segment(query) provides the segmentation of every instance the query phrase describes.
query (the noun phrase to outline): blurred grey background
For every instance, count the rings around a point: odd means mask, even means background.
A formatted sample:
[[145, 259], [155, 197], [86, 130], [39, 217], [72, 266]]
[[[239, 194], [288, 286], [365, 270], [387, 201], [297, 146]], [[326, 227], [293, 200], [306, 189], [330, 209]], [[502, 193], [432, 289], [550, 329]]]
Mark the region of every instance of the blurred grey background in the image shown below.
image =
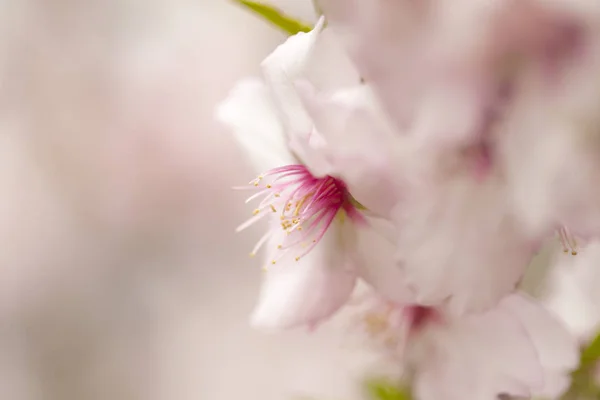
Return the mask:
[[[248, 216], [242, 196], [229, 188], [251, 179], [253, 174], [229, 135], [213, 119], [213, 108], [240, 77], [259, 73], [259, 63], [285, 36], [227, 0], [4, 0], [0, 2], [0, 271], [0, 399], [5, 400], [233, 400], [272, 400], [311, 396], [327, 400], [356, 398], [356, 378], [363, 360], [354, 349], [343, 346], [344, 328], [327, 327], [311, 335], [299, 331], [280, 336], [269, 336], [250, 330], [247, 318], [256, 298], [260, 277], [259, 261], [246, 258], [259, 231], [234, 235], [234, 227]], [[291, 14], [314, 21], [310, 0], [282, 0], [273, 2]]]

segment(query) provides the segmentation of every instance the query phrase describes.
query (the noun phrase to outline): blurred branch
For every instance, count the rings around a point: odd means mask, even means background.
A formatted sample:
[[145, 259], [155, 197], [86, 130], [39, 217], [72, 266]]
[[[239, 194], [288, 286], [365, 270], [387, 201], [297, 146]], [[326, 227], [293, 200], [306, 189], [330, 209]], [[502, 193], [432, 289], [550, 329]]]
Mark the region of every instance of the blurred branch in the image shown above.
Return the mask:
[[312, 27], [308, 24], [288, 16], [272, 6], [253, 1], [245, 0], [233, 0], [233, 1], [260, 16], [274, 25], [278, 27], [290, 35], [294, 35], [300, 32], [308, 32], [312, 30]]

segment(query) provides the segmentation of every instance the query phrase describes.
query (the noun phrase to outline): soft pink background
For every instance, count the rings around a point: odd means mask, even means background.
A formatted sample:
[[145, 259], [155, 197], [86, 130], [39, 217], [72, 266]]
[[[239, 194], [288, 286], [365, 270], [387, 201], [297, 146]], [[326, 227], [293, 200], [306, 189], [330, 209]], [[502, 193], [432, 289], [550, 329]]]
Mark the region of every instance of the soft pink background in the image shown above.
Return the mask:
[[[352, 399], [356, 393], [355, 377], [362, 361], [356, 350], [343, 347], [343, 329], [327, 328], [310, 336], [300, 331], [281, 336], [266, 336], [248, 329], [248, 315], [256, 298], [260, 276], [258, 263], [246, 257], [257, 236], [257, 230], [234, 235], [234, 227], [248, 215], [239, 193], [230, 190], [231, 186], [251, 180], [253, 174], [228, 134], [213, 121], [213, 108], [238, 78], [257, 73], [260, 60], [285, 36], [225, 0], [9, 0], [0, 4], [0, 190], [0, 269], [0, 399], [15, 400], [159, 400], [283, 400], [306, 394], [325, 400]], [[309, 1], [278, 1], [285, 10], [309, 20], [314, 19]]]

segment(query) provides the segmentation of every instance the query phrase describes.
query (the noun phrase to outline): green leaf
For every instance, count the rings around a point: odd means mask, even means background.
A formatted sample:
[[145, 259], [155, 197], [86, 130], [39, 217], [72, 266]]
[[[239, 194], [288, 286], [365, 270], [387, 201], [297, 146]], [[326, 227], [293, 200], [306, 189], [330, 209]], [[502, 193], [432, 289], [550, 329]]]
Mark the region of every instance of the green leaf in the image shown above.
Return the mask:
[[366, 383], [367, 389], [371, 397], [375, 400], [411, 400], [411, 396], [409, 390], [395, 386], [395, 385], [385, 381], [381, 380], [374, 380]]
[[286, 32], [290, 35], [294, 35], [300, 32], [308, 32], [312, 30], [312, 27], [308, 24], [287, 16], [277, 9], [271, 6], [258, 2], [246, 0], [232, 0], [235, 2], [255, 13], [259, 15], [263, 18]]
[[581, 367], [586, 368], [596, 364], [600, 359], [600, 334], [595, 337], [595, 339], [582, 351], [581, 358]]
[[580, 364], [578, 368], [571, 374], [572, 380], [570, 388], [561, 398], [563, 400], [588, 399], [597, 399], [599, 394], [599, 389], [595, 383], [595, 368], [600, 360], [600, 334], [598, 334], [592, 342], [581, 351]]

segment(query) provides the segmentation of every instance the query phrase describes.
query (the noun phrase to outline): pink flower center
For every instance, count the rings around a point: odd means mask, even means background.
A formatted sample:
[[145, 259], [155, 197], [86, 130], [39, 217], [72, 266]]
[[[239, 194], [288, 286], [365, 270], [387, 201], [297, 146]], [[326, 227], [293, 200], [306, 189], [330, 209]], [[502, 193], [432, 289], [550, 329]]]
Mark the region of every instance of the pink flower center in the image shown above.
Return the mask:
[[409, 334], [418, 332], [429, 322], [440, 320], [438, 314], [434, 308], [425, 306], [415, 305], [411, 306], [407, 306], [404, 310], [404, 316], [408, 322], [410, 327], [409, 330]]
[[[262, 198], [252, 217], [238, 228], [238, 232], [245, 229], [261, 219], [266, 215], [279, 215], [278, 227], [285, 232], [284, 240], [276, 246], [281, 251], [277, 257], [271, 260], [272, 265], [291, 250], [303, 249], [294, 256], [297, 262], [312, 250], [321, 240], [340, 211], [344, 211], [349, 218], [356, 222], [365, 221], [359, 211], [361, 207], [350, 195], [344, 182], [339, 179], [329, 176], [318, 178], [312, 175], [304, 165], [296, 164], [272, 169], [260, 175], [249, 183], [249, 187], [241, 188], [256, 191], [246, 202]], [[250, 255], [255, 255], [265, 242], [277, 231], [271, 228], [259, 241]]]
[[378, 345], [389, 355], [393, 357], [403, 357], [406, 346], [410, 346], [409, 342], [412, 338], [417, 336], [428, 326], [432, 324], [444, 324], [441, 315], [435, 308], [413, 304], [414, 305], [400, 305], [375, 297], [375, 303], [367, 308], [366, 312], [362, 314], [360, 321], [366, 333], [372, 342]]

